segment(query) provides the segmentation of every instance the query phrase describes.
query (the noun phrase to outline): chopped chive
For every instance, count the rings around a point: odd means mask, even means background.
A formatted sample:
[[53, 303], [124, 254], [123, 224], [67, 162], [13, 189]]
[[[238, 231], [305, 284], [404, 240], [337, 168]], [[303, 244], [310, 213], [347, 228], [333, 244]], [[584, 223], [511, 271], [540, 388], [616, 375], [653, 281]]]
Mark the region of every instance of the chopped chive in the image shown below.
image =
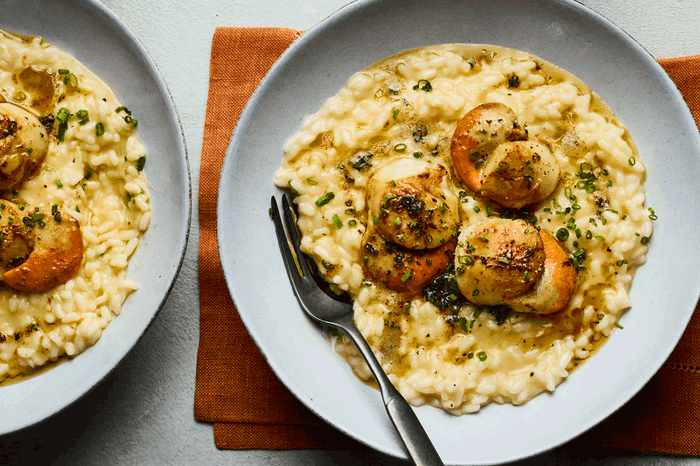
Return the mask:
[[288, 185], [290, 189], [292, 196], [298, 196], [300, 195], [298, 191], [292, 186], [292, 181], [290, 178], [288, 181]]
[[64, 78], [63, 83], [67, 85], [69, 85], [73, 87], [77, 87], [78, 83], [78, 79], [74, 73], [70, 73]]
[[480, 361], [483, 362], [487, 360], [487, 355], [484, 351], [480, 351], [482, 352], [477, 353], [477, 356]]
[[463, 255], [459, 257], [458, 262], [463, 265], [468, 266], [472, 265], [474, 261], [471, 255]]
[[70, 119], [72, 115], [68, 109], [64, 107], [61, 107], [58, 111], [56, 115], [56, 120], [58, 120], [60, 124], [61, 123], [67, 123], [69, 119]]
[[411, 277], [413, 269], [409, 269], [401, 278], [401, 281], [404, 282], [405, 282]]
[[467, 320], [465, 317], [461, 316], [460, 316], [458, 320], [458, 323], [463, 330], [467, 333], [469, 332], [469, 328], [467, 324]]
[[427, 80], [421, 79], [423, 80], [419, 80], [417, 84], [413, 86], [413, 90], [422, 90], [426, 92], [431, 92], [433, 88], [432, 87], [431, 83]]
[[406, 151], [407, 145], [402, 143], [403, 144], [398, 144], [394, 146], [394, 151], [398, 153], [402, 153]]
[[342, 228], [343, 224], [338, 215], [336, 214], [334, 214], [332, 218], [332, 220], [338, 229]]
[[123, 117], [123, 119], [125, 122], [126, 123], [132, 125], [132, 127], [136, 127], [138, 123], [138, 120], [134, 118], [130, 115], [127, 115]]
[[316, 200], [315, 203], [317, 207], [321, 207], [326, 204], [330, 202], [335, 196], [333, 192], [328, 192]]
[[556, 239], [560, 241], [561, 242], [563, 242], [567, 240], [569, 236], [569, 230], [565, 228], [560, 228], [556, 233]]

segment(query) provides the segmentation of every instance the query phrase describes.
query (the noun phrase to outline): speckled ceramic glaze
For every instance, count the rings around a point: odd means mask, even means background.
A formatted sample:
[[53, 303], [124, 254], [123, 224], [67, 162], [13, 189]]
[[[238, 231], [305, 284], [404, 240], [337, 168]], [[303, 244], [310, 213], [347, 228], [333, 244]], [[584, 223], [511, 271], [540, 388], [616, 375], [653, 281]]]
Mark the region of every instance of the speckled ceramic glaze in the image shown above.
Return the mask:
[[16, 431], [41, 421], [63, 409], [89, 391], [110, 373], [134, 346], [155, 318], [168, 295], [181, 266], [188, 237], [191, 209], [191, 189], [185, 145], [177, 113], [166, 86], [155, 65], [142, 45], [129, 29], [112, 13], [95, 0], [20, 0], [1, 3], [0, 29], [27, 35], [40, 35], [50, 43], [71, 54], [110, 86], [121, 103], [138, 114], [138, 134], [147, 152], [146, 172], [151, 188], [152, 221], [129, 265], [128, 274], [142, 287], [126, 300], [120, 315], [115, 317], [96, 344], [75, 358], [33, 378], [0, 388], [4, 415], [0, 420], [0, 434]]
[[638, 271], [631, 293], [633, 305], [621, 320], [624, 327], [599, 352], [558, 387], [552, 395], [545, 394], [520, 407], [489, 405], [476, 414], [454, 417], [430, 406], [415, 409], [446, 464], [496, 464], [530, 456], [566, 442], [602, 420], [630, 399], [658, 370], [681, 336], [698, 300], [700, 282], [695, 259], [700, 255], [698, 208], [700, 204], [700, 134], [677, 88], [652, 56], [620, 29], [578, 3], [565, 0], [488, 1], [474, 0], [367, 0], [351, 4], [307, 32], [290, 47], [265, 78], [239, 120], [224, 163], [219, 198], [219, 244], [222, 263], [231, 294], [247, 328], [277, 375], [304, 404], [336, 427], [375, 449], [401, 458], [407, 457], [384, 411], [379, 393], [358, 380], [343, 360], [332, 352], [320, 328], [307, 319], [297, 304], [285, 274], [268, 211], [270, 196], [282, 194], [273, 184], [273, 176], [282, 161], [284, 143], [299, 130], [305, 117], [317, 111], [327, 98], [337, 94], [351, 74], [383, 58], [406, 49], [440, 43], [464, 42], [500, 45], [530, 52], [563, 68], [582, 79], [607, 102], [633, 136], [648, 171], [646, 203], [658, 213], [647, 264]]

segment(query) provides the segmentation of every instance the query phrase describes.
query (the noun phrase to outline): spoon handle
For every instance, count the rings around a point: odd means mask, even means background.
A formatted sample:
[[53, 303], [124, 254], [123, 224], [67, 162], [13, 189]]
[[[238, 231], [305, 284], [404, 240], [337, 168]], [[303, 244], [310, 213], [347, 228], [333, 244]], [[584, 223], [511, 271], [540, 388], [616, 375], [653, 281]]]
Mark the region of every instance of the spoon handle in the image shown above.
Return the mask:
[[360, 352], [367, 363], [380, 389], [387, 412], [414, 464], [418, 466], [443, 466], [443, 463], [429, 437], [409, 404], [398, 391], [389, 380], [368, 344], [354, 323], [352, 313], [339, 324], [345, 334], [351, 339]]

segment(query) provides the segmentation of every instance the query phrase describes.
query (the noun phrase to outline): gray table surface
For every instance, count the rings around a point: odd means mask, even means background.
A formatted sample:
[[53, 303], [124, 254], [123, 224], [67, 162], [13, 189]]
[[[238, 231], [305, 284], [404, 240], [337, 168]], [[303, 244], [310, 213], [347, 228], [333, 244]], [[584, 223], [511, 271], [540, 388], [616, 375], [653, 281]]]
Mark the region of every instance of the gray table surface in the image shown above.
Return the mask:
[[[209, 0], [101, 0], [127, 24], [150, 52], [171, 91], [182, 121], [188, 147], [193, 187], [193, 214], [191, 235], [184, 264], [173, 291], [155, 323], [117, 370], [88, 395], [55, 417], [23, 431], [0, 438], [0, 464], [58, 464], [85, 465], [102, 464], [159, 465], [163, 464], [318, 465], [395, 465], [403, 462], [369, 451], [221, 451], [214, 446], [212, 425], [195, 421], [193, 411], [196, 359], [199, 334], [199, 294], [197, 264], [198, 234], [197, 201], [201, 150], [207, 93], [211, 40], [216, 26], [281, 26], [299, 29], [308, 29], [344, 5], [348, 0], [229, 0], [225, 2]], [[620, 26], [657, 58], [700, 54], [700, 0], [580, 0], [585, 4]], [[542, 464], [677, 465], [700, 464], [700, 458], [602, 448], [584, 449], [570, 445], [563, 446], [517, 464], [526, 465]]]

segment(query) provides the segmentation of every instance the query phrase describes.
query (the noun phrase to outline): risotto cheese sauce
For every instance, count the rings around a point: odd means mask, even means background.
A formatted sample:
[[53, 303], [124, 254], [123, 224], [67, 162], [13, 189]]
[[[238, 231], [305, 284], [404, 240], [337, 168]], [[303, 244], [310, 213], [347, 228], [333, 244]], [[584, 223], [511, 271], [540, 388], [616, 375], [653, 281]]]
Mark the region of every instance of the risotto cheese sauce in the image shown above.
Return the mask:
[[40, 167], [25, 180], [2, 193], [2, 198], [32, 212], [55, 212], [78, 220], [83, 243], [83, 259], [77, 274], [61, 285], [43, 293], [22, 293], [7, 288], [0, 290], [0, 380], [33, 373], [42, 366], [66, 356], [75, 356], [96, 342], [112, 319], [119, 314], [125, 299], [139, 286], [125, 274], [127, 265], [151, 219], [149, 187], [144, 172], [145, 152], [135, 131], [137, 121], [103, 82], [72, 57], [38, 37], [22, 37], [0, 31], [0, 102], [27, 109], [39, 118], [46, 127], [49, 141], [48, 152]]
[[[304, 122], [300, 132], [290, 139], [274, 183], [291, 191], [298, 209], [303, 251], [313, 258], [332, 289], [349, 293], [354, 301], [355, 322], [371, 346], [394, 385], [414, 405], [430, 404], [456, 414], [473, 413], [489, 402], [522, 404], [545, 391], [551, 391], [617, 329], [620, 317], [631, 304], [629, 292], [635, 269], [645, 262], [654, 214], [644, 206], [645, 169], [629, 134], [600, 98], [574, 76], [532, 55], [501, 47], [451, 44], [411, 50], [386, 59], [350, 77], [345, 87]], [[566, 308], [553, 314], [516, 313], [506, 307], [476, 306], [464, 295], [454, 299], [460, 305], [442, 308], [430, 301], [426, 292], [391, 292], [382, 280], [367, 275], [363, 235], [377, 222], [368, 215], [368, 180], [383, 164], [403, 158], [421, 160], [447, 168], [447, 187], [458, 199], [459, 220], [463, 228], [492, 217], [520, 217], [557, 238], [576, 270], [576, 288]], [[450, 157], [450, 141], [459, 121], [469, 110], [483, 103], [503, 103], [513, 110], [520, 125], [555, 154], [562, 173], [553, 193], [545, 200], [517, 211], [503, 208], [467, 188], [456, 173]], [[333, 347], [363, 380], [371, 380], [371, 374], [352, 344], [346, 338], [333, 336]], [[565, 152], [566, 135], [573, 130], [581, 142], [579, 150]]]

